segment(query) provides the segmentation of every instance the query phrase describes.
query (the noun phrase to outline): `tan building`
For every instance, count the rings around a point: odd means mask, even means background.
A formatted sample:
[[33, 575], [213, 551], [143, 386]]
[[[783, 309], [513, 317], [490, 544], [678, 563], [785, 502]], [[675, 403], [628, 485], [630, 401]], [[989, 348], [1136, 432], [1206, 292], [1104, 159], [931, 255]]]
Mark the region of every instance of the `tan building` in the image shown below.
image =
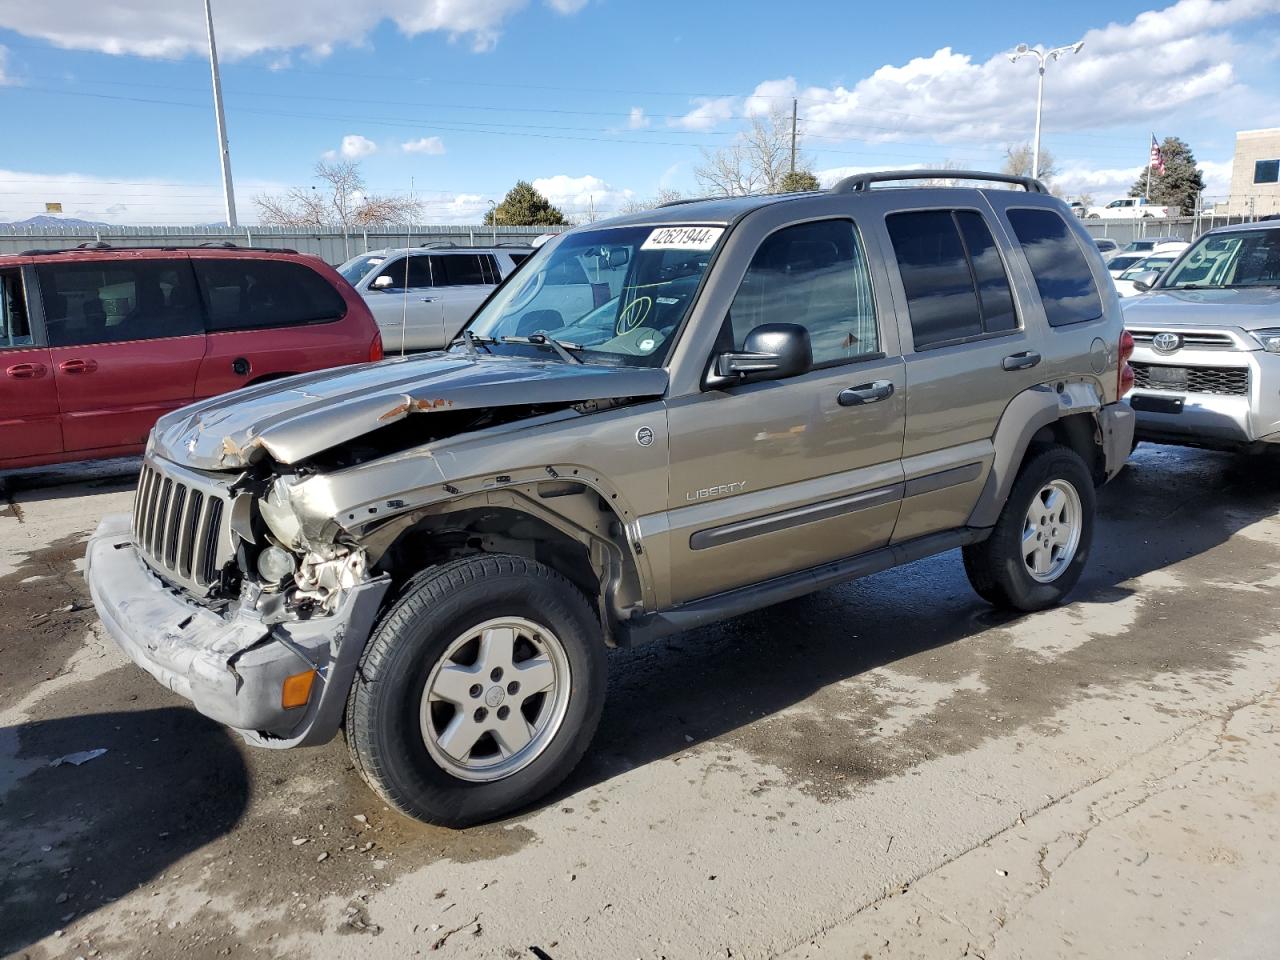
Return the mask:
[[1231, 215], [1250, 215], [1261, 216], [1280, 213], [1280, 128], [1237, 132], [1228, 209]]

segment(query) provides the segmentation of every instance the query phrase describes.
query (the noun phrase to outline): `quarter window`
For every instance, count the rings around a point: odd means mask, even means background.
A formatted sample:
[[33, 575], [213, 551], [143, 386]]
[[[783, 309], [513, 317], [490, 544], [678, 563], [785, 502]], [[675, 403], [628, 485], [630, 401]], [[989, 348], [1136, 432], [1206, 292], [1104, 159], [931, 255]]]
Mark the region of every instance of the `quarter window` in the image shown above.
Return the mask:
[[1102, 305], [1092, 272], [1079, 243], [1062, 217], [1051, 210], [1022, 208], [1007, 210], [1009, 222], [1026, 256], [1039, 293], [1049, 325], [1054, 327], [1095, 320], [1103, 315]]
[[994, 333], [1016, 330], [1018, 322], [1005, 267], [988, 226], [978, 212], [933, 210], [892, 214], [885, 218], [907, 299], [914, 344], [916, 350]]
[[209, 318], [209, 331], [214, 332], [292, 326], [333, 321], [345, 315], [347, 305], [335, 288], [319, 274], [300, 263], [261, 259], [195, 260], [195, 268], [205, 297]]
[[29, 346], [33, 343], [20, 272], [16, 270], [0, 272], [0, 348]]
[[796, 225], [779, 231], [766, 238], [754, 255], [731, 307], [730, 316], [735, 348], [741, 349], [749, 331], [764, 323], [785, 322], [803, 325], [810, 333], [814, 365], [835, 363], [878, 354], [880, 350], [871, 283], [867, 263], [853, 223], [845, 219]]
[[204, 333], [199, 293], [189, 260], [75, 261], [37, 266], [49, 344], [56, 347], [186, 336]]

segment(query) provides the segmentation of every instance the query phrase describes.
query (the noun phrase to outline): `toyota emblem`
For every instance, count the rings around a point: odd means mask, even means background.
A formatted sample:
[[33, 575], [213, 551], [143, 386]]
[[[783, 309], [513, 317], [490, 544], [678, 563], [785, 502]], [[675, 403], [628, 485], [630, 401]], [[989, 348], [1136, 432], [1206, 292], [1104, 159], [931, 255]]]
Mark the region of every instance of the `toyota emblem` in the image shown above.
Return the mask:
[[1152, 345], [1155, 351], [1162, 354], [1169, 354], [1174, 352], [1180, 348], [1183, 342], [1181, 336], [1177, 334], [1166, 332], [1162, 332], [1154, 336], [1152, 340]]

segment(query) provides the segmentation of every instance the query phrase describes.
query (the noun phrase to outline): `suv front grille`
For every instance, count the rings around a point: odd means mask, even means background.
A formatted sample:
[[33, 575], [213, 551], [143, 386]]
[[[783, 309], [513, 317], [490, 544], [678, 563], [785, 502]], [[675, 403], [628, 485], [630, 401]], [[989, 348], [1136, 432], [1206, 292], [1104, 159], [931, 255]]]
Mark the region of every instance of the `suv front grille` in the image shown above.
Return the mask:
[[1181, 348], [1194, 349], [1217, 349], [1228, 350], [1236, 348], [1236, 343], [1230, 335], [1224, 332], [1204, 331], [1192, 331], [1148, 329], [1139, 328], [1130, 330], [1136, 345], [1151, 346], [1154, 338], [1158, 333], [1171, 332], [1181, 336]]
[[[1135, 375], [1135, 388], [1141, 389], [1237, 396], [1247, 396], [1249, 392], [1249, 367], [1183, 367], [1134, 361], [1129, 361]], [[1159, 368], [1164, 371], [1182, 371], [1185, 375], [1169, 380], [1157, 380], [1152, 377], [1151, 368]]]
[[207, 595], [218, 579], [219, 571], [230, 555], [224, 496], [216, 486], [188, 476], [170, 476], [162, 465], [149, 460], [143, 467], [135, 497], [133, 520], [133, 541], [150, 566], [163, 577], [201, 596]]

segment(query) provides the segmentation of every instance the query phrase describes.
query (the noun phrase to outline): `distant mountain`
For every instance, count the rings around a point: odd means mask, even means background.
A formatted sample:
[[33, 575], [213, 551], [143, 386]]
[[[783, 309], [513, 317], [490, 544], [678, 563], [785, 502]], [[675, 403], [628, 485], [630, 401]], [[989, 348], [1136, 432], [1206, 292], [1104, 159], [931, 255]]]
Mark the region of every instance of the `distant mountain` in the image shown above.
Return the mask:
[[36, 215], [20, 221], [14, 221], [5, 225], [40, 227], [65, 227], [76, 228], [110, 226], [106, 222], [90, 221], [72, 217], [63, 217], [47, 215]]

